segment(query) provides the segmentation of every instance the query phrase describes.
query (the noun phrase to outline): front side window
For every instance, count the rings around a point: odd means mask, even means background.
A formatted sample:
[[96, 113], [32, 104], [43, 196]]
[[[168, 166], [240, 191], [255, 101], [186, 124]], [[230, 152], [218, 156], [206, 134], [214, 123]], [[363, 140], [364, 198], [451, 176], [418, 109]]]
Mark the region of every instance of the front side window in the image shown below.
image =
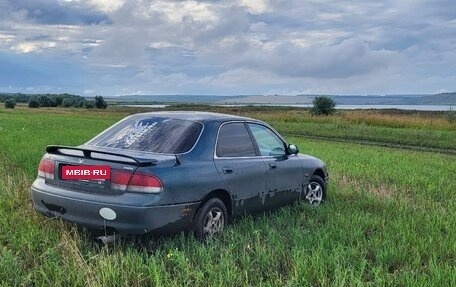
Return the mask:
[[217, 157], [248, 157], [255, 156], [255, 149], [249, 134], [244, 124], [245, 123], [229, 123], [223, 125], [220, 129], [217, 142], [216, 153]]
[[262, 125], [256, 124], [249, 124], [248, 125], [258, 145], [260, 152], [261, 156], [280, 156], [285, 155], [285, 150], [283, 141], [271, 130], [267, 127]]
[[110, 148], [158, 153], [183, 153], [189, 151], [196, 142], [202, 130], [203, 124], [191, 121], [161, 117], [149, 117], [149, 118], [134, 116], [121, 121], [87, 143], [87, 145]]

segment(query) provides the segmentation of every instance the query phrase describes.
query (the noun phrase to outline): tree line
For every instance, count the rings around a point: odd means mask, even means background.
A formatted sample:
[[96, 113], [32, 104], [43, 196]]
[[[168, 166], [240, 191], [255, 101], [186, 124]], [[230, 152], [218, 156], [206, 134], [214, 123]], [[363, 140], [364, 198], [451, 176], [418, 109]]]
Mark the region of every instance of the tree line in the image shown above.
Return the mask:
[[4, 102], [6, 108], [14, 108], [17, 103], [28, 103], [28, 107], [32, 108], [47, 107], [65, 107], [88, 108], [92, 108], [105, 109], [107, 106], [107, 104], [102, 96], [97, 96], [92, 100], [87, 99], [81, 96], [66, 93], [62, 94], [33, 94], [11, 93], [0, 93], [0, 102]]

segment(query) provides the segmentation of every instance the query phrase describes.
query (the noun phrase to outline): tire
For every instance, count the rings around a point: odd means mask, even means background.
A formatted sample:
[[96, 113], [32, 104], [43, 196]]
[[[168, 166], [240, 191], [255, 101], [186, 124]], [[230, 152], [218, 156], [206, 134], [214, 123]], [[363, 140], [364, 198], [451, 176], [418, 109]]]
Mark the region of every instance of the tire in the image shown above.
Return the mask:
[[222, 232], [228, 221], [227, 209], [224, 203], [218, 198], [212, 198], [201, 206], [195, 216], [193, 224], [195, 237], [200, 240], [204, 240], [208, 238], [213, 237], [218, 234]]
[[308, 185], [306, 189], [306, 193], [305, 200], [312, 205], [316, 206], [321, 204], [325, 202], [326, 196], [326, 192], [327, 190], [326, 185], [324, 181], [321, 177], [317, 175], [313, 175], [310, 180]]

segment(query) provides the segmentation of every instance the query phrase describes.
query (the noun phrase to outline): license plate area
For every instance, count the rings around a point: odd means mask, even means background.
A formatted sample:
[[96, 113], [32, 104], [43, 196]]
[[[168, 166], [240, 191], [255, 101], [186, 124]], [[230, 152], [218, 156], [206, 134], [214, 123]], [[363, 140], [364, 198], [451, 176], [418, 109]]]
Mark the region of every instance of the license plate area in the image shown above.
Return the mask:
[[68, 169], [67, 167], [72, 168], [76, 170], [86, 170], [97, 166], [85, 165], [77, 165], [64, 163], [60, 163], [58, 167], [58, 173], [59, 185], [70, 188], [73, 190], [83, 191], [90, 192], [100, 192], [104, 193], [109, 191], [110, 181], [109, 179], [87, 179], [87, 176], [80, 176], [80, 178], [72, 179], [65, 179], [64, 171]]

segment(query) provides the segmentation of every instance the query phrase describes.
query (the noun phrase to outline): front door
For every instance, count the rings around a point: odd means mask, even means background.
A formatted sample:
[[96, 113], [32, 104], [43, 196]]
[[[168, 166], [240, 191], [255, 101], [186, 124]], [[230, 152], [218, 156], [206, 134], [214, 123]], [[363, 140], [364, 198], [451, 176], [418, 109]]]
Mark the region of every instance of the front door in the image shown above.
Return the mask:
[[297, 155], [286, 155], [286, 143], [272, 130], [268, 127], [257, 123], [248, 123], [248, 126], [258, 147], [260, 153], [265, 163], [267, 171], [267, 180], [268, 204], [272, 207], [290, 202], [299, 198], [302, 188], [302, 182], [304, 175], [302, 172], [302, 165], [301, 161]]
[[234, 203], [233, 210], [237, 214], [259, 210], [264, 208], [267, 190], [267, 177], [265, 163], [262, 158], [256, 155], [255, 148], [244, 122], [230, 122], [222, 125], [219, 131], [216, 148], [216, 153], [214, 158], [214, 162], [219, 174], [227, 187], [233, 195]]

